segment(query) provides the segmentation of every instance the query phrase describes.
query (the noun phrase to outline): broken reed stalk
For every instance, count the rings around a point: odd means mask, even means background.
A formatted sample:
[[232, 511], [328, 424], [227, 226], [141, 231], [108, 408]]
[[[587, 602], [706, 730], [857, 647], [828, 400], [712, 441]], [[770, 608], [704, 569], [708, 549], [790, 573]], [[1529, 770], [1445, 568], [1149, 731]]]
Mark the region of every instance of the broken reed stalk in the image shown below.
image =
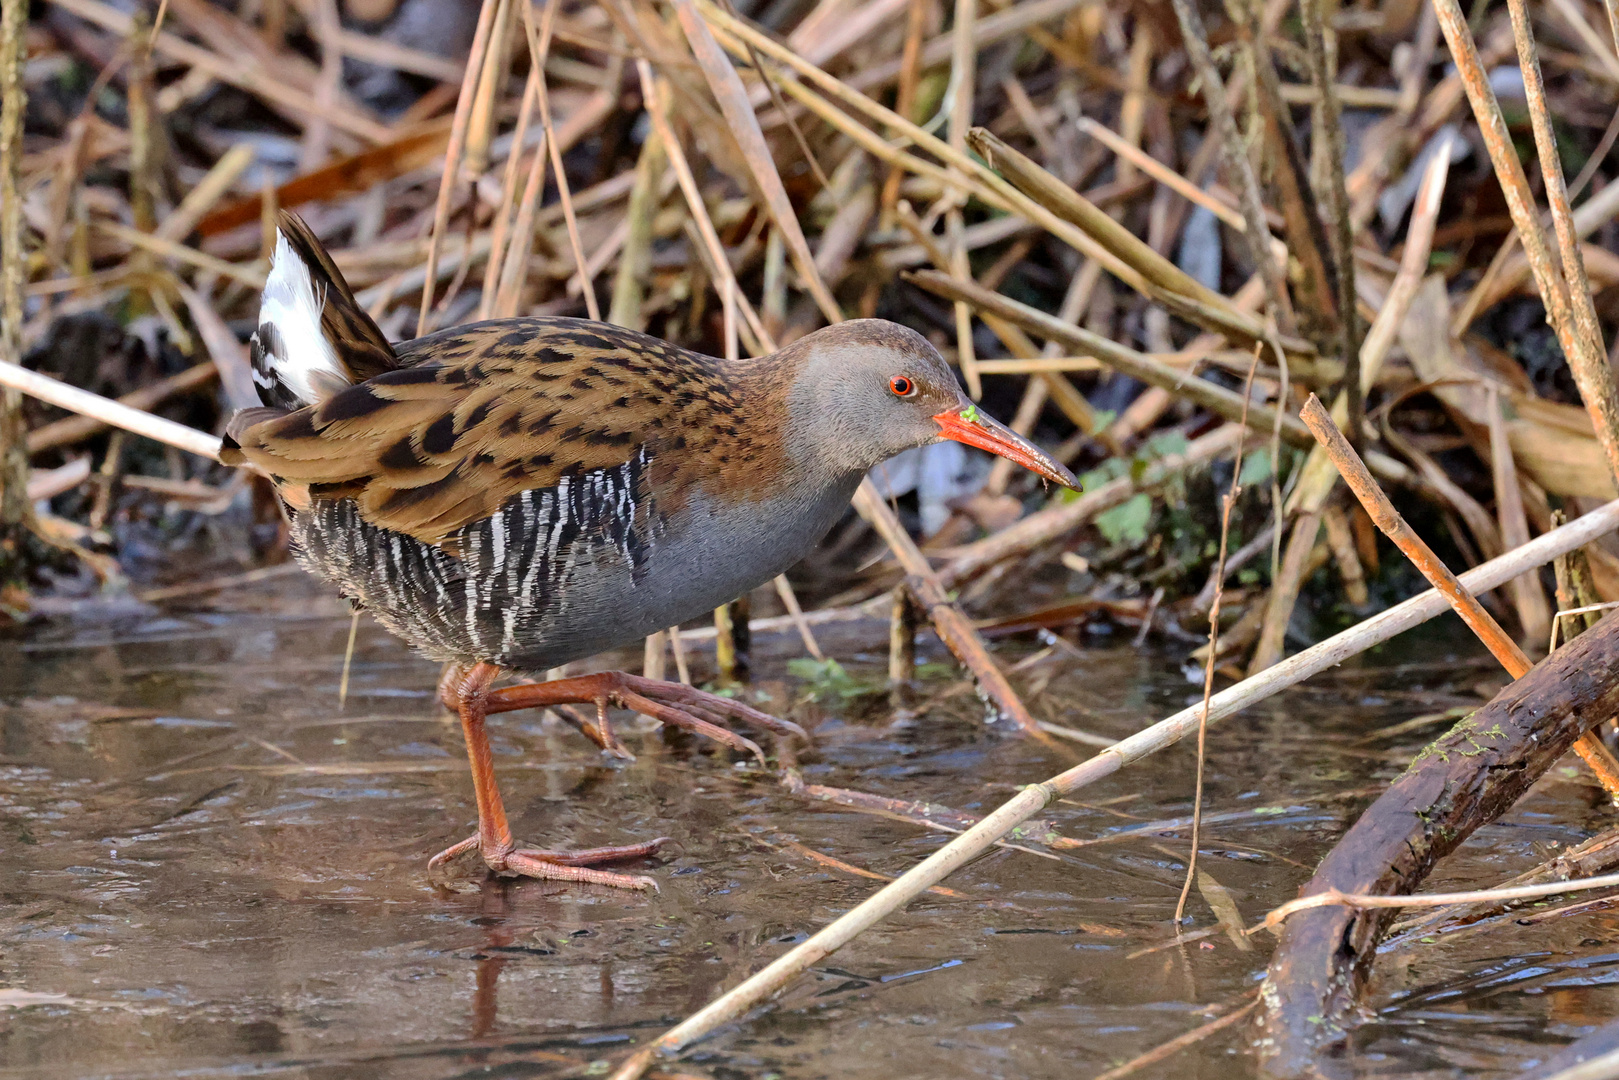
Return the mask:
[[[1533, 666], [1530, 659], [1396, 510], [1315, 395], [1311, 394], [1300, 415], [1323, 445], [1345, 481], [1375, 523], [1447, 600], [1465, 623], [1516, 681], [1528, 673]], [[1594, 733], [1585, 734], [1575, 743], [1576, 750], [1611, 797], [1619, 798], [1619, 762]]]
[[[26, 271], [22, 239], [21, 156], [26, 93], [23, 82], [24, 42], [28, 19], [28, 0], [4, 0], [0, 10], [0, 366], [21, 371], [22, 354], [23, 293]], [[0, 587], [23, 575], [20, 557], [25, 531], [32, 514], [27, 491], [29, 463], [20, 389], [7, 381], [0, 395]]]
[[[815, 963], [834, 952], [985, 851], [1020, 824], [1044, 810], [1054, 800], [1100, 780], [1196, 732], [1205, 715], [1201, 703], [1181, 711], [1052, 778], [1029, 787], [896, 880], [639, 1051], [613, 1074], [612, 1080], [637, 1080], [660, 1054], [676, 1052], [746, 1014]], [[1209, 700], [1206, 723], [1219, 721], [1445, 612], [1449, 606], [1438, 590], [1428, 590], [1215, 695]], [[1615, 500], [1567, 525], [1549, 531], [1522, 547], [1462, 574], [1461, 583], [1472, 592], [1487, 591], [1619, 527], [1619, 500]]]

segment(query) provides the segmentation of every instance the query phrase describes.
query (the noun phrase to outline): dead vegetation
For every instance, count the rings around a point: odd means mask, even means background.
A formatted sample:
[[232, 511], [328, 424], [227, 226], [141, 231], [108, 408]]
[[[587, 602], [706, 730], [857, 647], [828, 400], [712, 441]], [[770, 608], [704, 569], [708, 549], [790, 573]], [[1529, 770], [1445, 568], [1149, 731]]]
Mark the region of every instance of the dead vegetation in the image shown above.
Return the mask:
[[[1207, 701], [1023, 793], [881, 894], [889, 899], [771, 976], [776, 986], [1064, 795], [1444, 609], [1430, 594], [1289, 657], [1289, 647], [1328, 635], [1418, 591], [1419, 578], [1386, 543], [1298, 412], [1315, 392], [1380, 485], [1463, 580], [1530, 658], [1545, 654], [1557, 610], [1619, 600], [1619, 546], [1612, 543], [1619, 407], [1605, 342], [1619, 314], [1619, 182], [1609, 161], [1619, 126], [1619, 29], [1596, 4], [1326, 4], [879, 0], [801, 2], [422, 0], [166, 0], [155, 8], [91, 0], [5, 0], [0, 359], [206, 433], [255, 397], [245, 359], [278, 208], [297, 209], [325, 241], [365, 307], [395, 339], [478, 318], [545, 313], [606, 319], [716, 354], [766, 353], [831, 320], [883, 315], [927, 332], [976, 398], [1085, 475], [1084, 494], [1055, 493], [943, 443], [888, 466], [863, 488], [853, 514], [760, 618], [797, 631], [818, 661], [814, 624], [878, 607], [893, 620], [891, 677], [910, 680], [917, 625], [929, 621], [1005, 718], [1042, 740], [1077, 734], [1036, 716], [983, 642], [990, 634], [1044, 632], [1066, 642], [1097, 623], [1186, 643], [1210, 677]], [[206, 436], [178, 450], [36, 402], [8, 388], [0, 404], [0, 605], [24, 619], [32, 594], [90, 595], [171, 572], [176, 552], [229, 575], [284, 558], [284, 536], [267, 489], [210, 461]], [[1571, 549], [1585, 552], [1577, 583], [1538, 570]], [[735, 611], [718, 621], [718, 653], [735, 658]], [[741, 1015], [769, 979], [701, 1021]], [[702, 1024], [660, 1041], [677, 1050]]]

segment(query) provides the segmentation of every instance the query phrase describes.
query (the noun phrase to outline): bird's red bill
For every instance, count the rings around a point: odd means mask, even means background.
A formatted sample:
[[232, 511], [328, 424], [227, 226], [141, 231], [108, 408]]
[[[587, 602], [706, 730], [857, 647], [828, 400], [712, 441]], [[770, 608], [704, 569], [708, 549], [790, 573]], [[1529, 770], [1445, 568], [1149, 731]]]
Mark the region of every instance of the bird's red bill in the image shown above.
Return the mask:
[[1055, 483], [1078, 490], [1079, 485], [1072, 473], [1063, 465], [1028, 440], [982, 412], [970, 403], [963, 408], [937, 414], [932, 418], [940, 425], [942, 437], [983, 449], [1021, 465]]

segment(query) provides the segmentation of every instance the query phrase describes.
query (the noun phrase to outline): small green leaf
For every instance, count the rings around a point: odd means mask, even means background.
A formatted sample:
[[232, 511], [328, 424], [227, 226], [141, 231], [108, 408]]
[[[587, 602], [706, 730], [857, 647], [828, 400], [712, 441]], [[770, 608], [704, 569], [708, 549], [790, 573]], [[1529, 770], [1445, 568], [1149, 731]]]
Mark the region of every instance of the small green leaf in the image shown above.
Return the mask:
[[1260, 447], [1245, 459], [1238, 481], [1239, 485], [1244, 486], [1256, 485], [1267, 481], [1272, 476], [1272, 465], [1269, 447]]
[[1146, 541], [1146, 531], [1152, 515], [1152, 500], [1146, 493], [1139, 493], [1122, 504], [1098, 515], [1095, 521], [1097, 527], [1110, 543], [1123, 543], [1138, 544]]
[[1148, 457], [1155, 458], [1183, 454], [1187, 449], [1189, 444], [1184, 434], [1178, 431], [1171, 431], [1154, 435], [1147, 440], [1145, 449]]

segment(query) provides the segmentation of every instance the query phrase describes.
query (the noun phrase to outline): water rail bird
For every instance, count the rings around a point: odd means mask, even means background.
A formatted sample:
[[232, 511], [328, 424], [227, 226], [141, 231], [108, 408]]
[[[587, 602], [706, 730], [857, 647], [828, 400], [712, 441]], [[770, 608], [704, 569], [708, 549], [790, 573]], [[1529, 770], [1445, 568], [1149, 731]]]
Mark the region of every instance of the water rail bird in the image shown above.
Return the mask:
[[263, 407], [241, 410], [229, 423], [223, 459], [268, 474], [286, 505], [298, 561], [424, 655], [451, 664], [440, 695], [461, 716], [479, 816], [478, 833], [434, 857], [431, 868], [475, 848], [491, 871], [636, 888], [654, 887], [650, 878], [592, 868], [595, 864], [648, 854], [662, 842], [570, 852], [522, 848], [513, 839], [496, 782], [484, 721], [490, 713], [561, 704], [595, 705], [598, 723], [581, 728], [604, 749], [618, 748], [605, 712], [611, 704], [764, 757], [756, 744], [730, 728], [739, 722], [778, 734], [803, 735], [802, 729], [737, 701], [672, 683], [612, 671], [495, 688], [501, 674], [540, 674], [700, 615], [770, 580], [802, 558], [840, 518], [867, 470], [908, 448], [950, 438], [1002, 455], [1063, 486], [1076, 484], [1067, 468], [969, 402], [940, 355], [921, 334], [888, 321], [856, 320], [818, 330], [766, 357], [725, 362], [605, 323], [560, 317], [509, 318], [471, 323], [392, 345], [362, 308], [320, 241], [301, 219], [283, 211], [251, 357]]

